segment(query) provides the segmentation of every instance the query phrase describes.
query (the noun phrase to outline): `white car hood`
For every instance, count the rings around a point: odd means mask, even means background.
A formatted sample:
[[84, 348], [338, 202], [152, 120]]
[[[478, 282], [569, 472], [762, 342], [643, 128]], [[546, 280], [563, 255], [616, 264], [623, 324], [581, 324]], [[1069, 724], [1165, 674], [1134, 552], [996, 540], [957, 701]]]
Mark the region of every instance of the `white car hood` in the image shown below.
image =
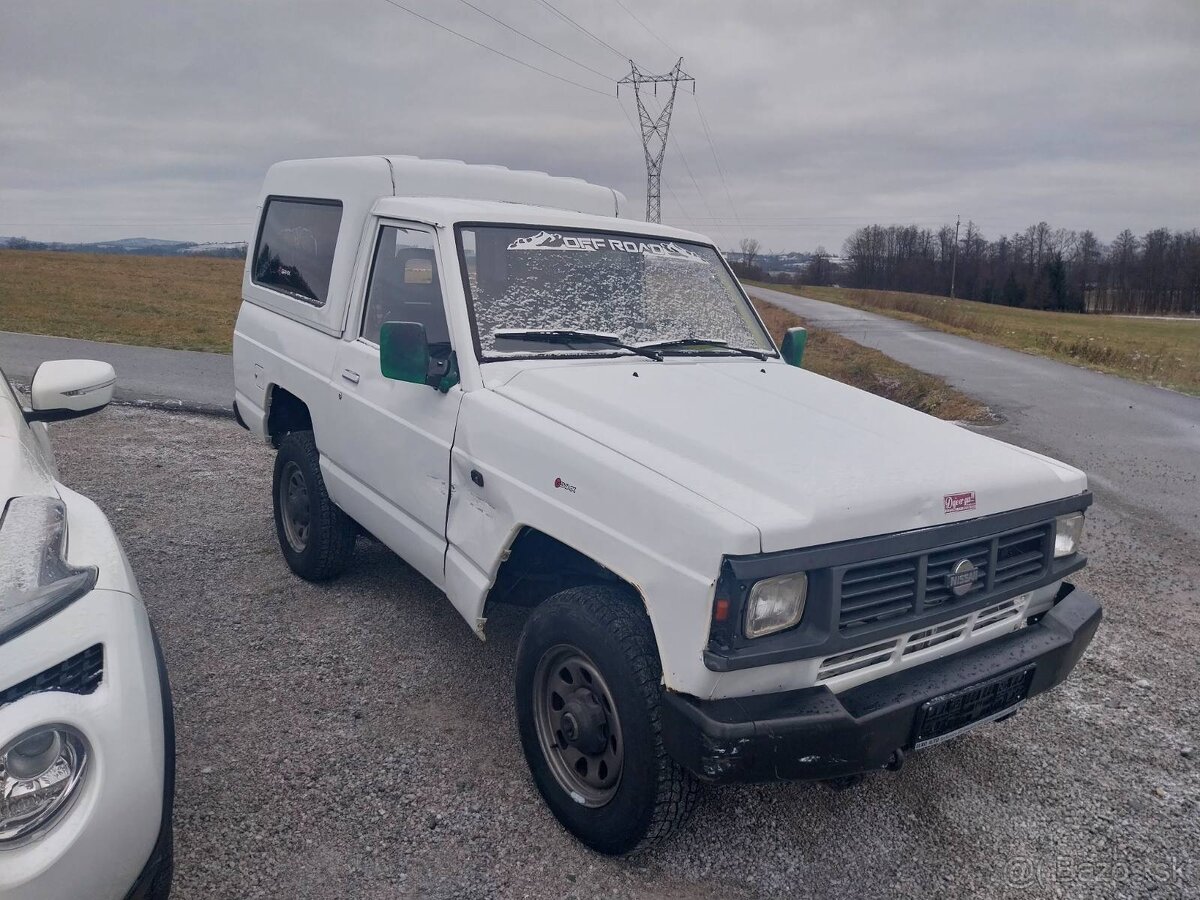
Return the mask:
[[[526, 368], [495, 389], [500, 395], [549, 417], [681, 485], [758, 528], [764, 553], [920, 528], [1005, 511], [1077, 494], [1086, 489], [1086, 477], [1078, 469], [934, 418], [807, 371], [774, 362], [686, 358], [663, 362], [614, 360]], [[974, 508], [946, 513], [943, 500], [947, 495], [974, 492]]]

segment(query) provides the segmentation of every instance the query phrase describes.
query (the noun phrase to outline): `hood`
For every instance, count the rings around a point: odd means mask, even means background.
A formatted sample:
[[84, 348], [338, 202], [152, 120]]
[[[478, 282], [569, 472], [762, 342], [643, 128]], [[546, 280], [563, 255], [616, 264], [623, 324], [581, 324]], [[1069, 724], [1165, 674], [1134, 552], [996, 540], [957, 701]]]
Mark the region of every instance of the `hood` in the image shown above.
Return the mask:
[[26, 423], [18, 407], [11, 400], [11, 395], [0, 384], [0, 512], [4, 509], [11, 497], [34, 494], [57, 496], [53, 472], [45, 457], [45, 452], [32, 430]]
[[1073, 467], [962, 428], [804, 370], [778, 363], [739, 359], [699, 360], [693, 357], [659, 362], [623, 359], [525, 368], [495, 390], [502, 396], [549, 417], [681, 485], [758, 528], [764, 553], [921, 528], [996, 513], [1078, 494], [1087, 488], [1084, 474]]

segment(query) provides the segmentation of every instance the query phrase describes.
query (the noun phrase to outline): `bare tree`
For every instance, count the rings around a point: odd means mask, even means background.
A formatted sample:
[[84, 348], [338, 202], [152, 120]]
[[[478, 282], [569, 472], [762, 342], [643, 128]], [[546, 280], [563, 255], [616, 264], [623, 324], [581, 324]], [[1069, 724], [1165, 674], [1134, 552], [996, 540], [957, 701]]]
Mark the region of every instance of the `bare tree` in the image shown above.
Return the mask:
[[757, 239], [751, 238], [742, 238], [739, 245], [742, 256], [742, 263], [749, 269], [753, 269], [761, 247], [760, 243]]
[[819, 246], [804, 268], [802, 276], [804, 284], [815, 286], [823, 286], [831, 284], [833, 275], [833, 267], [830, 261], [830, 255], [824, 246]]

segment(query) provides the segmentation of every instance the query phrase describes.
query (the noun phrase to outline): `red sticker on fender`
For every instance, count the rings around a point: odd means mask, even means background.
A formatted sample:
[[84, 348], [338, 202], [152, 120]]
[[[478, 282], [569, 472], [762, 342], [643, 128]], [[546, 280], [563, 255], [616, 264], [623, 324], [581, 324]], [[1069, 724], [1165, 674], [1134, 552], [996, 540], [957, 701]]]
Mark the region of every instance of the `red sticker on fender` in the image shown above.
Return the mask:
[[971, 491], [944, 495], [944, 513], [948, 514], [976, 509], [976, 497], [975, 492]]

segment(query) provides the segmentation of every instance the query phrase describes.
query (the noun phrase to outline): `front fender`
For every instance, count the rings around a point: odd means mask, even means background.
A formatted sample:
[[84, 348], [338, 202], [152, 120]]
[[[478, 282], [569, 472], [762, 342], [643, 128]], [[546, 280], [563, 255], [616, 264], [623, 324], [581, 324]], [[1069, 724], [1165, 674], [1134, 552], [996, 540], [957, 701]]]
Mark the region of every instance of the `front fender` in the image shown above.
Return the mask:
[[714, 677], [703, 665], [702, 654], [707, 639], [713, 590], [723, 554], [757, 550], [758, 531], [707, 500], [630, 459], [542, 415], [487, 390], [468, 392], [462, 404], [451, 464], [452, 496], [448, 517], [447, 594], [471, 627], [482, 636], [484, 603], [506, 552], [522, 526], [532, 527], [579, 551], [634, 586], [642, 595], [658, 641], [667, 687], [699, 694]]

